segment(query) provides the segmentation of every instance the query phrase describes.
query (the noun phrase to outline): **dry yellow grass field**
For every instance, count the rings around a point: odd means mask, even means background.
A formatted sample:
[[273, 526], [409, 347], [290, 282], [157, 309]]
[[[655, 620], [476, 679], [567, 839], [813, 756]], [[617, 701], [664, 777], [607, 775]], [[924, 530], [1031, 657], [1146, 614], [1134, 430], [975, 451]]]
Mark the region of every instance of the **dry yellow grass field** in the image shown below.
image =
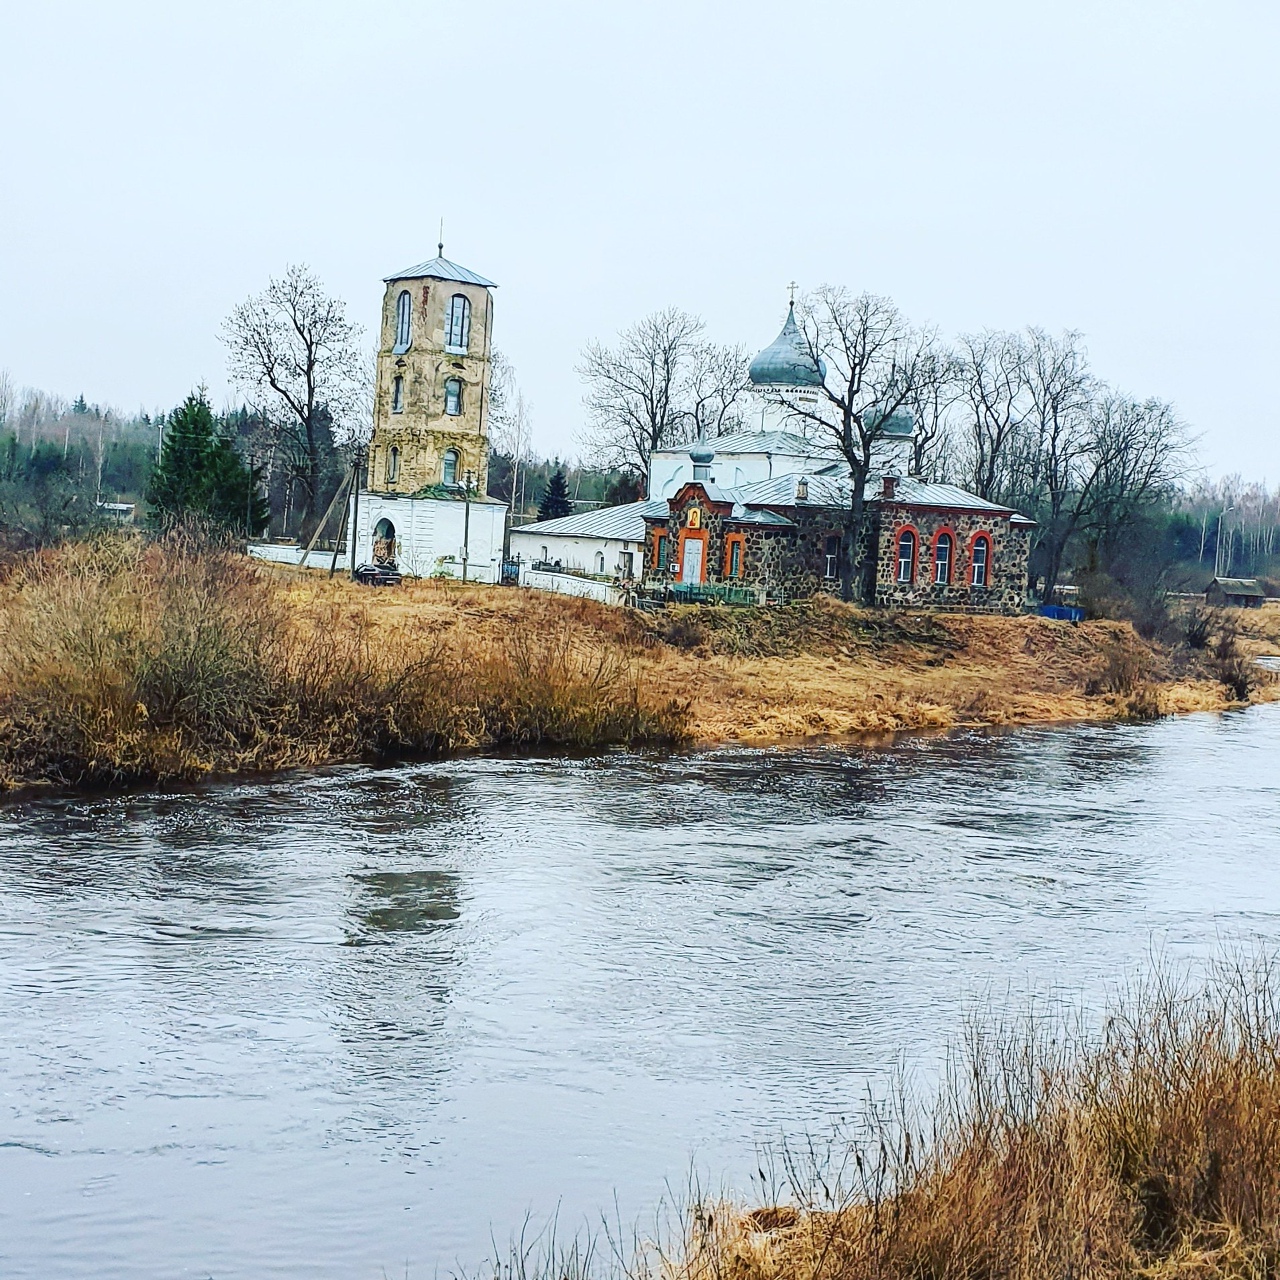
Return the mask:
[[[362, 619], [376, 635], [401, 636], [415, 632], [496, 639], [520, 630], [543, 632], [567, 626], [586, 638], [624, 651], [641, 686], [658, 699], [688, 703], [690, 732], [695, 742], [776, 742], [794, 739], [990, 725], [1032, 724], [1222, 709], [1237, 701], [1219, 678], [1211, 651], [1145, 642], [1125, 622], [1087, 622], [1076, 625], [1035, 617], [884, 615], [821, 600], [780, 610], [674, 610], [659, 616], [643, 616], [587, 601], [529, 591], [426, 580], [377, 590], [311, 573], [280, 571], [279, 579], [295, 609], [315, 617], [328, 613]], [[1239, 649], [1248, 656], [1280, 652], [1280, 607], [1236, 616]], [[1275, 698], [1280, 689], [1264, 669], [1257, 667], [1252, 699]]]

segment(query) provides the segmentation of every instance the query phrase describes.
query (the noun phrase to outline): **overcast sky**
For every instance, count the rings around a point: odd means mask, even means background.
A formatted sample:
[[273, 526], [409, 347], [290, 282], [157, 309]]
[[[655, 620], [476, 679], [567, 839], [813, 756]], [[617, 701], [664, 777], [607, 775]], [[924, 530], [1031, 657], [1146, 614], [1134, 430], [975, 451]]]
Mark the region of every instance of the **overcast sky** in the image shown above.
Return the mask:
[[386, 273], [432, 256], [443, 215], [447, 256], [499, 282], [495, 332], [534, 408], [536, 448], [573, 451], [582, 420], [578, 351], [656, 308], [675, 304], [704, 316], [713, 337], [764, 346], [785, 314], [786, 284], [837, 283], [892, 295], [912, 318], [951, 331], [1030, 324], [1083, 330], [1097, 371], [1123, 389], [1172, 399], [1200, 434], [1206, 468], [1279, 480], [1277, 190], [1280, 6], [1260, 0], [1068, 0], [798, 0], [440, 3], [221, 0], [197, 4], [8, 0], [0, 9], [0, 363], [19, 383], [126, 407], [169, 407], [200, 381], [229, 397], [217, 328], [229, 309], [292, 261], [306, 261], [372, 331]]

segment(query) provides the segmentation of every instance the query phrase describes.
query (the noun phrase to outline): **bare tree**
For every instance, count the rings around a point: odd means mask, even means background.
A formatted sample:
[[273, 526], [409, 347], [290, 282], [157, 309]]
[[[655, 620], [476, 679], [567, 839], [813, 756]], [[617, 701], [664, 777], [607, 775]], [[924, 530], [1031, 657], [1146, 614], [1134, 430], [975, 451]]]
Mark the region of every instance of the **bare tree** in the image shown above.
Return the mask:
[[742, 345], [721, 345], [703, 341], [692, 345], [681, 380], [680, 393], [683, 415], [688, 422], [692, 438], [702, 441], [726, 434], [741, 427], [740, 403], [748, 387], [748, 350]]
[[938, 481], [951, 481], [958, 465], [954, 409], [963, 396], [963, 364], [956, 352], [940, 345], [924, 353], [920, 377], [907, 397], [906, 406], [914, 422], [910, 474]]
[[0, 433], [13, 428], [12, 420], [16, 404], [16, 391], [9, 373], [7, 369], [0, 369]]
[[532, 409], [519, 386], [513, 365], [501, 352], [495, 351], [492, 358], [489, 421], [492, 441], [497, 450], [511, 459], [511, 471], [508, 496], [510, 510], [514, 515], [518, 510], [517, 497], [520, 492], [521, 469], [527, 462], [531, 438]]
[[1040, 329], [1028, 328], [1023, 345], [1023, 374], [1026, 405], [1018, 433], [1010, 443], [1008, 499], [1038, 521], [1035, 574], [1045, 577], [1045, 599], [1050, 598], [1062, 568], [1064, 555], [1081, 516], [1074, 509], [1087, 463], [1091, 440], [1090, 422], [1099, 384], [1090, 372], [1080, 333], [1068, 331], [1056, 338]]
[[1006, 496], [1010, 484], [1013, 449], [1028, 411], [1028, 347], [1020, 334], [991, 330], [962, 336], [960, 340], [964, 400], [967, 406], [966, 479], [978, 496], [994, 502]]
[[619, 335], [618, 345], [609, 348], [595, 341], [586, 347], [578, 371], [588, 388], [584, 401], [590, 422], [582, 444], [591, 462], [601, 468], [629, 471], [643, 480], [647, 478], [649, 458], [655, 450], [689, 439], [697, 427], [684, 398], [690, 367], [701, 344], [703, 321], [675, 307], [651, 314]]
[[362, 346], [360, 327], [347, 319], [345, 303], [326, 294], [320, 280], [304, 265], [289, 266], [282, 278], [270, 280], [267, 289], [236, 307], [222, 327], [231, 377], [253, 401], [274, 406], [275, 412], [264, 411], [293, 449], [297, 478], [303, 488], [303, 532], [308, 534], [316, 519], [322, 481], [332, 441], [345, 442], [363, 426], [363, 390], [370, 376]]
[[826, 370], [816, 403], [799, 393], [776, 391], [770, 397], [833, 443], [848, 466], [850, 481], [845, 528], [841, 541], [840, 572], [842, 597], [849, 599], [868, 590], [870, 559], [864, 546], [866, 485], [890, 423], [908, 407], [936, 368], [936, 337], [932, 331], [912, 329], [890, 299], [865, 293], [855, 296], [843, 287], [824, 286], [802, 300], [797, 309], [800, 340], [811, 363]]

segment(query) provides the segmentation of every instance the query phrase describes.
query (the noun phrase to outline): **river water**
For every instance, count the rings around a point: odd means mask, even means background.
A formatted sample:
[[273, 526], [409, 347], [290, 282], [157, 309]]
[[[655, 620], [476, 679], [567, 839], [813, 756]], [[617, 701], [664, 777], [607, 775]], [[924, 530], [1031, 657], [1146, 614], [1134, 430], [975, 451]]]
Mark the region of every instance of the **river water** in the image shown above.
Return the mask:
[[536, 1225], [558, 1210], [562, 1235], [604, 1210], [632, 1220], [694, 1169], [715, 1185], [746, 1186], [758, 1141], [825, 1129], [898, 1061], [928, 1065], [955, 1035], [966, 1005], [986, 992], [1016, 1004], [1032, 991], [1095, 999], [1158, 948], [1178, 958], [1257, 936], [1280, 942], [1280, 705], [1220, 717], [909, 740], [884, 749], [726, 750], [682, 758], [478, 759], [128, 796], [38, 800], [0, 810], [0, 1271], [14, 1277], [426, 1277], [478, 1264], [529, 1216]]

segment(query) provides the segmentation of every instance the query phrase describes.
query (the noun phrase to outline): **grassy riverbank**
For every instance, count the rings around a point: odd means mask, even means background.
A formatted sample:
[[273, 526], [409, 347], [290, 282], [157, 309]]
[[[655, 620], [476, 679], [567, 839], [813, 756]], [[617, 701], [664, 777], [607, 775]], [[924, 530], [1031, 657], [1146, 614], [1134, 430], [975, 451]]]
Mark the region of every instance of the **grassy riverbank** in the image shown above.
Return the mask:
[[1141, 641], [1127, 624], [1100, 622], [1073, 627], [1040, 619], [887, 614], [817, 600], [774, 610], [676, 610], [648, 616], [560, 596], [437, 581], [378, 591], [320, 575], [258, 567], [239, 555], [176, 538], [157, 544], [119, 537], [14, 559], [0, 578], [0, 787], [125, 783], [475, 749], [566, 749], [794, 739], [826, 735], [1107, 718], [1216, 708], [1277, 692], [1266, 673], [1250, 664], [1254, 652], [1280, 652], [1280, 610], [1242, 616], [1238, 636], [1216, 618], [1198, 646]]
[[[694, 1203], [660, 1242], [642, 1247], [624, 1269], [629, 1276], [668, 1280], [1058, 1280], [1066, 1277], [1216, 1278], [1274, 1276], [1280, 1264], [1280, 983], [1273, 964], [1261, 962], [1219, 969], [1201, 988], [1157, 977], [1118, 1000], [1097, 1035], [1082, 1033], [1080, 1019], [1041, 1016], [1012, 1028], [990, 1019], [975, 1023], [930, 1106], [915, 1107], [907, 1090], [874, 1107], [830, 1150], [794, 1149], [781, 1155], [779, 1196], [753, 1211], [724, 1202]], [[580, 1273], [608, 1272], [607, 1251], [579, 1249]], [[563, 1257], [542, 1270], [568, 1274]]]
[[[376, 625], [376, 608], [343, 608], [320, 599], [301, 605], [283, 583], [239, 555], [176, 537], [157, 544], [116, 537], [11, 561], [0, 589], [0, 786], [131, 783], [366, 759], [508, 747], [590, 749], [612, 744], [669, 746], [687, 738], [687, 708], [645, 689], [626, 647], [574, 628], [570, 617], [548, 617], [544, 626], [496, 633], [412, 618], [393, 628]], [[362, 590], [358, 601], [375, 605], [374, 593]]]
[[761, 742], [908, 730], [1110, 719], [1216, 709], [1280, 693], [1270, 676], [1251, 662], [1256, 653], [1280, 653], [1280, 608], [1206, 618], [1207, 629], [1188, 644], [1186, 618], [1173, 617], [1164, 643], [1142, 640], [1127, 623], [1100, 621], [1074, 626], [1037, 617], [1014, 618], [869, 611], [822, 599], [777, 609], [675, 609], [648, 616], [548, 594], [425, 581], [378, 594], [318, 575], [292, 573], [279, 579], [295, 609], [327, 609], [361, 618], [379, 635], [394, 636], [415, 627], [496, 638], [518, 631], [537, 634], [567, 623], [576, 634], [630, 655], [642, 689], [661, 703], [688, 706], [687, 728], [694, 742]]

